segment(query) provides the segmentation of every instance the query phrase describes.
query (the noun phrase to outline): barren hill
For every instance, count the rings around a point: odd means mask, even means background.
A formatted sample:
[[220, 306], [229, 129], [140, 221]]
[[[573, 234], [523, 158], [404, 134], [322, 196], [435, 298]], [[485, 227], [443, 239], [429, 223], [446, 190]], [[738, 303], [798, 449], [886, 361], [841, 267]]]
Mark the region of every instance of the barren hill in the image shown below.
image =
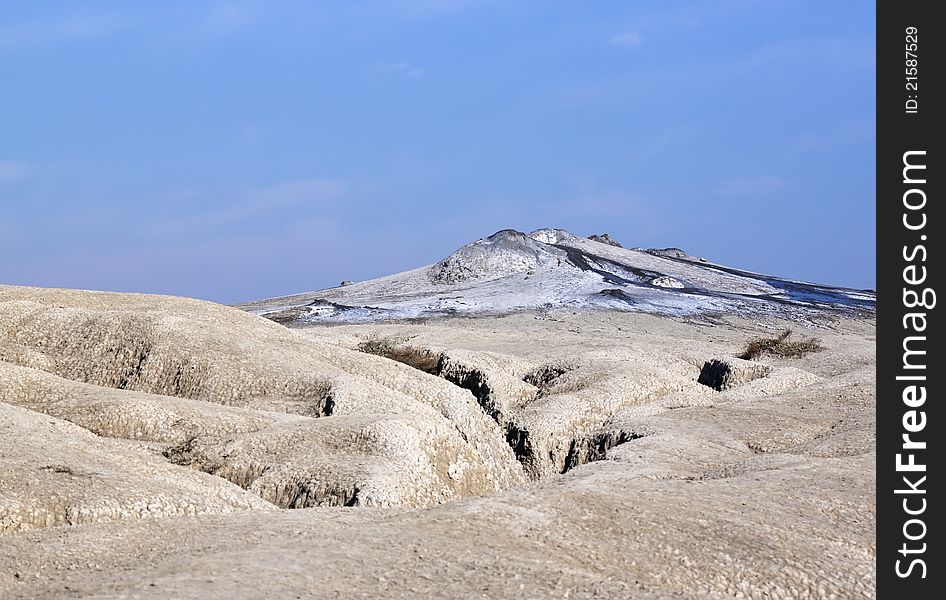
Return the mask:
[[541, 229], [528, 234], [506, 229], [466, 245], [438, 263], [381, 278], [298, 295], [245, 303], [239, 307], [295, 327], [318, 323], [363, 322], [462, 315], [502, 315], [527, 310], [616, 310], [675, 315], [715, 313], [796, 318], [827, 312], [850, 315], [872, 312], [875, 301], [873, 292], [794, 281], [715, 264], [675, 248], [641, 250], [623, 248], [608, 236], [579, 237], [561, 229]]

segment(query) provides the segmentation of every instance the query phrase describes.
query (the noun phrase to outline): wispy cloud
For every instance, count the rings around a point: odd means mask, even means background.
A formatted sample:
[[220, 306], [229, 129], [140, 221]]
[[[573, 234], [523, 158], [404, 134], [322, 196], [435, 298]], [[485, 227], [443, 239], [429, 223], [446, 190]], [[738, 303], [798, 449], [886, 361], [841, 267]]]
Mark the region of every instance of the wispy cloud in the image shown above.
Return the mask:
[[640, 214], [642, 210], [646, 207], [646, 203], [642, 197], [636, 194], [623, 190], [609, 189], [611, 190], [590, 190], [575, 197], [568, 201], [562, 206], [563, 212], [600, 217], [626, 217]]
[[766, 195], [780, 191], [787, 187], [788, 182], [783, 178], [776, 176], [737, 176], [723, 180], [715, 189], [716, 193], [727, 196], [739, 196]]
[[505, 4], [498, 0], [401, 0], [394, 2], [387, 0], [370, 0], [361, 2], [351, 2], [329, 3], [330, 9], [351, 19], [355, 19], [362, 22], [367, 19], [382, 20], [386, 22], [392, 22], [408, 20], [425, 20], [456, 16], [465, 12], [480, 9], [488, 9]]
[[266, 128], [252, 124], [243, 124], [238, 131], [238, 137], [246, 146], [251, 147], [257, 146], [266, 136]]
[[[220, 231], [257, 224], [275, 217], [290, 221], [306, 217], [322, 217], [338, 211], [339, 201], [345, 193], [345, 188], [341, 183], [326, 179], [304, 179], [283, 182], [233, 193], [227, 200], [220, 200], [218, 194], [187, 191], [166, 195], [153, 204], [160, 207], [148, 221], [142, 232], [165, 235], [170, 231], [179, 236], [187, 236], [195, 232]], [[186, 211], [188, 206], [197, 207], [199, 210]]]
[[610, 44], [614, 46], [627, 47], [636, 47], [641, 45], [644, 40], [643, 36], [637, 31], [629, 31], [613, 36], [610, 40]]
[[801, 133], [788, 147], [789, 152], [795, 154], [832, 150], [840, 147], [858, 144], [872, 143], [873, 139], [876, 134], [873, 123], [848, 123], [833, 128]]
[[378, 69], [382, 71], [400, 73], [409, 78], [422, 78], [426, 74], [424, 69], [410, 64], [406, 62], [399, 62], [397, 63], [383, 63], [378, 65]]
[[16, 181], [24, 178], [29, 174], [29, 169], [26, 164], [20, 161], [0, 159], [0, 183]]
[[691, 128], [675, 123], [658, 130], [642, 139], [631, 148], [628, 154], [630, 159], [636, 161], [649, 160], [665, 154], [671, 150], [692, 142], [697, 133]]
[[332, 180], [318, 179], [303, 179], [275, 184], [247, 192], [240, 203], [233, 207], [229, 212], [233, 217], [245, 217], [266, 214], [279, 210], [309, 208], [322, 208], [334, 203], [342, 196], [344, 189], [342, 185]]
[[122, 26], [124, 22], [115, 15], [102, 16], [76, 15], [69, 17], [16, 23], [0, 26], [0, 50], [28, 48], [98, 37], [109, 34]]
[[241, 2], [221, 2], [210, 5], [204, 17], [203, 24], [209, 32], [221, 34], [235, 33], [251, 28], [261, 20], [260, 6], [255, 3]]
[[[599, 233], [605, 231], [614, 232], [633, 225], [647, 231], [655, 232], [661, 229], [662, 225], [657, 218], [654, 203], [644, 195], [634, 190], [609, 187], [602, 188], [591, 181], [578, 181], [572, 183], [574, 190], [558, 201], [550, 202], [544, 218], [558, 227], [563, 227], [577, 232], [582, 231]], [[541, 227], [551, 226], [546, 222]]]
[[840, 72], [856, 70], [864, 70], [873, 71], [875, 67], [874, 38], [866, 33], [858, 36], [838, 37], [829, 35], [813, 36], [800, 36], [774, 41], [763, 45], [747, 56], [745, 60], [753, 67], [771, 68], [775, 65], [806, 62]]

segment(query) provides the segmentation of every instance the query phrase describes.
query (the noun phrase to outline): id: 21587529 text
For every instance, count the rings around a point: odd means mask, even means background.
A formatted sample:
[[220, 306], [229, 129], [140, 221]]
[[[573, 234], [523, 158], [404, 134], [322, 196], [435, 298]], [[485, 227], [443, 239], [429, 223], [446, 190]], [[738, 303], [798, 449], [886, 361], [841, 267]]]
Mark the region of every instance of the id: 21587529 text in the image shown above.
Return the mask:
[[905, 88], [907, 96], [905, 102], [905, 112], [908, 114], [918, 114], [918, 30], [915, 26], [910, 26], [905, 29]]

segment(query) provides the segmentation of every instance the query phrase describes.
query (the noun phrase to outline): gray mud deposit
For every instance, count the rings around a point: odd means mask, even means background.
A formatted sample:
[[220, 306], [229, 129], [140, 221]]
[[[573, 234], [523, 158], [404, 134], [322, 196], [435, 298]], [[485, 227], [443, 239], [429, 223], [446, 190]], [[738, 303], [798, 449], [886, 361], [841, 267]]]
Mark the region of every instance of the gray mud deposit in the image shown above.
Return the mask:
[[[451, 301], [475, 303], [482, 287], [561, 271], [599, 282], [585, 291], [604, 302], [652, 303], [657, 296], [716, 286], [734, 298], [743, 284], [766, 296], [773, 281], [696, 264], [679, 251], [635, 252], [552, 229], [526, 235], [506, 231], [410, 278], [346, 286], [328, 299], [298, 297], [265, 318], [233, 308], [183, 298], [0, 286], [0, 598], [110, 597], [165, 598], [303, 597], [449, 598], [857, 597], [872, 595], [874, 587], [874, 324], [872, 311], [837, 302], [824, 309], [781, 296], [765, 314], [709, 312], [541, 309], [424, 320], [307, 327], [304, 314], [370, 310], [359, 294], [394, 293], [421, 277], [432, 286], [468, 286]], [[820, 340], [824, 350], [798, 358], [737, 359], [747, 340], [789, 328]], [[830, 303], [846, 292], [824, 287], [815, 301]], [[657, 277], [670, 277], [691, 288], [654, 286]], [[813, 288], [784, 284], [789, 294], [814, 293]], [[644, 257], [638, 265], [620, 262], [627, 251]], [[679, 263], [693, 271], [663, 269]]]

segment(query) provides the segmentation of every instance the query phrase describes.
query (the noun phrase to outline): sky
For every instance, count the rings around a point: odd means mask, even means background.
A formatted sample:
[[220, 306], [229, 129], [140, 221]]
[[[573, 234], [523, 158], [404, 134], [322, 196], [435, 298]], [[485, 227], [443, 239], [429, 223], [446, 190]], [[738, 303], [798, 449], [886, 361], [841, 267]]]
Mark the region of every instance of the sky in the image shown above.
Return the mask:
[[580, 235], [606, 232], [628, 247], [679, 247], [717, 263], [796, 279], [859, 288], [875, 287], [875, 23], [873, 2], [762, 0], [579, 2], [497, 0], [82, 2], [0, 0], [0, 283], [186, 295], [228, 303], [336, 286], [341, 280], [364, 280], [436, 262], [465, 244], [501, 229], [563, 228]]

